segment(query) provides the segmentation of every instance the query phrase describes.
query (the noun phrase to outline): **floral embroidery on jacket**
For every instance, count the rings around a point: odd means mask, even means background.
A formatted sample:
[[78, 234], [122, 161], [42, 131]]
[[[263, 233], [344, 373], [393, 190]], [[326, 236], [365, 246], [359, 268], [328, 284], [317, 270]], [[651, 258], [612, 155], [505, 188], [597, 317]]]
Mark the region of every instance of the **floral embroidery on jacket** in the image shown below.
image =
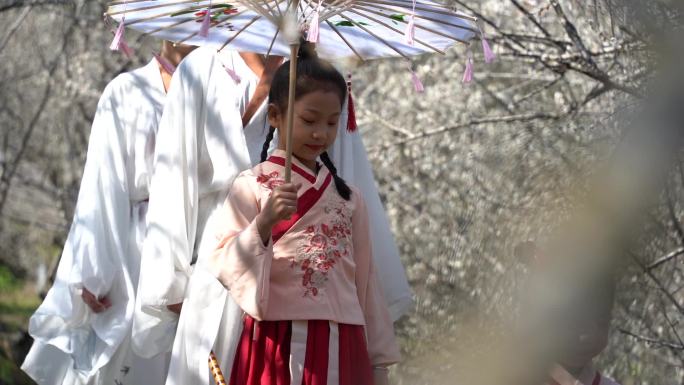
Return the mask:
[[284, 179], [280, 179], [278, 171], [274, 171], [269, 174], [260, 174], [256, 179], [259, 184], [268, 189], [272, 190], [281, 185], [285, 183]]
[[302, 277], [302, 285], [305, 289], [304, 296], [317, 296], [320, 289], [327, 280], [328, 273], [333, 269], [340, 259], [351, 256], [351, 211], [347, 206], [345, 201], [331, 199], [325, 207], [325, 211], [332, 220], [328, 223], [310, 225], [305, 229], [302, 241], [291, 264], [291, 268], [298, 268], [305, 273]]

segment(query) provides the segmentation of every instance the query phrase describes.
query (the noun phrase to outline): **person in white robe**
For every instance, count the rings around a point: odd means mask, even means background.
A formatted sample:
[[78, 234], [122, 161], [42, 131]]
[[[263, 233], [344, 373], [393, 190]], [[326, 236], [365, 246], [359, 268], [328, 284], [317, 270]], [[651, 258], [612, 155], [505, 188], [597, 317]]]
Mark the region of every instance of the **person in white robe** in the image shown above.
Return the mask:
[[[268, 131], [265, 102], [254, 103], [254, 94], [268, 83], [252, 66], [246, 64], [241, 54], [225, 50], [218, 53], [210, 48], [199, 48], [187, 57], [177, 71], [161, 122], [157, 146], [155, 173], [151, 183], [151, 202], [148, 216], [149, 230], [143, 248], [142, 272], [149, 269], [155, 273], [144, 273], [140, 283], [139, 308], [134, 321], [134, 341], [138, 352], [149, 357], [174, 349], [167, 384], [209, 384], [208, 358], [210, 350], [214, 350], [225, 373], [229, 372], [233, 358], [236, 339], [241, 329], [241, 311], [230, 298], [226, 289], [202, 267], [202, 255], [212, 248], [217, 236], [211, 229], [211, 214], [223, 204], [234, 178], [242, 171], [260, 162], [260, 154]], [[342, 177], [360, 188], [368, 204], [376, 265], [381, 267], [378, 272], [391, 313], [395, 321], [412, 305], [412, 296], [360, 136], [347, 131], [346, 106], [340, 124], [338, 139], [329, 153]], [[251, 119], [243, 119], [243, 114], [250, 109], [255, 112]], [[183, 303], [180, 317], [175, 313]], [[267, 69], [263, 74], [270, 76]]]
[[140, 262], [140, 252], [146, 229], [149, 179], [152, 173], [154, 148], [158, 125], [174, 66], [194, 48], [163, 42], [161, 53], [143, 67], [117, 76], [105, 88], [98, 104], [89, 139], [86, 161], [73, 219], [57, 270], [55, 281], [44, 300], [29, 321], [29, 333], [35, 340], [21, 368], [38, 384], [161, 384], [165, 381], [169, 355], [146, 359], [136, 356], [131, 350], [131, 332]]

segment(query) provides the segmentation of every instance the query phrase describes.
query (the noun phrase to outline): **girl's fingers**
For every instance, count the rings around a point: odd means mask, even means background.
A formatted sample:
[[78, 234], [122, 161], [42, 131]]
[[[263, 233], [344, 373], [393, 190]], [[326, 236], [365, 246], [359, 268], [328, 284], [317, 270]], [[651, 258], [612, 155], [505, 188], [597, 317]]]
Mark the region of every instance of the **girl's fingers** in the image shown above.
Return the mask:
[[296, 193], [301, 186], [301, 184], [297, 184], [287, 183], [276, 188], [276, 191]]
[[289, 219], [293, 213], [294, 214], [296, 211], [296, 206], [294, 206], [282, 205], [278, 211], [278, 215], [279, 219], [283, 220], [284, 219]]
[[283, 197], [287, 197], [290, 199], [295, 199], [297, 198], [297, 194], [296, 190], [291, 190], [293, 191], [287, 190], [278, 190], [280, 191], [275, 191], [272, 196], [278, 198]]
[[284, 192], [279, 195], [279, 198], [284, 199], [295, 201], [297, 200], [297, 193], [295, 192]]
[[294, 202], [280, 202], [281, 204], [280, 208], [282, 209], [280, 210], [287, 210], [296, 211], [297, 206], [296, 201]]

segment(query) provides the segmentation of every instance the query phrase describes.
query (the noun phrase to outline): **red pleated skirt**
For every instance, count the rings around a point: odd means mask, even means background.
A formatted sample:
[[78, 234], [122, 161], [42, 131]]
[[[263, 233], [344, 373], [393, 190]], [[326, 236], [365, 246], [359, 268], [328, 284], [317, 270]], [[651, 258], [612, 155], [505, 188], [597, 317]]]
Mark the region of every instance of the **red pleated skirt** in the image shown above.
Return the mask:
[[373, 385], [372, 367], [369, 359], [363, 326], [358, 325], [338, 324], [324, 320], [294, 321], [294, 332], [293, 321], [258, 321], [246, 315], [229, 382], [232, 385]]

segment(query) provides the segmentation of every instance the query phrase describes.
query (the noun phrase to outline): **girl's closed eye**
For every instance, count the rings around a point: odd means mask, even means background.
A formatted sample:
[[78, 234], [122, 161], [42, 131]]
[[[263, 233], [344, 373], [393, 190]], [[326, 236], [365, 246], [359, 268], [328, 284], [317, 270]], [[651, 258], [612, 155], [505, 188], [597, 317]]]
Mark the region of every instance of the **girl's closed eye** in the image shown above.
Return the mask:
[[337, 127], [339, 123], [340, 115], [336, 115], [329, 118], [328, 119], [328, 123], [327, 123], [329, 127]]
[[315, 123], [317, 119], [315, 117], [306, 115], [300, 115], [300, 119], [306, 124], [311, 125]]

